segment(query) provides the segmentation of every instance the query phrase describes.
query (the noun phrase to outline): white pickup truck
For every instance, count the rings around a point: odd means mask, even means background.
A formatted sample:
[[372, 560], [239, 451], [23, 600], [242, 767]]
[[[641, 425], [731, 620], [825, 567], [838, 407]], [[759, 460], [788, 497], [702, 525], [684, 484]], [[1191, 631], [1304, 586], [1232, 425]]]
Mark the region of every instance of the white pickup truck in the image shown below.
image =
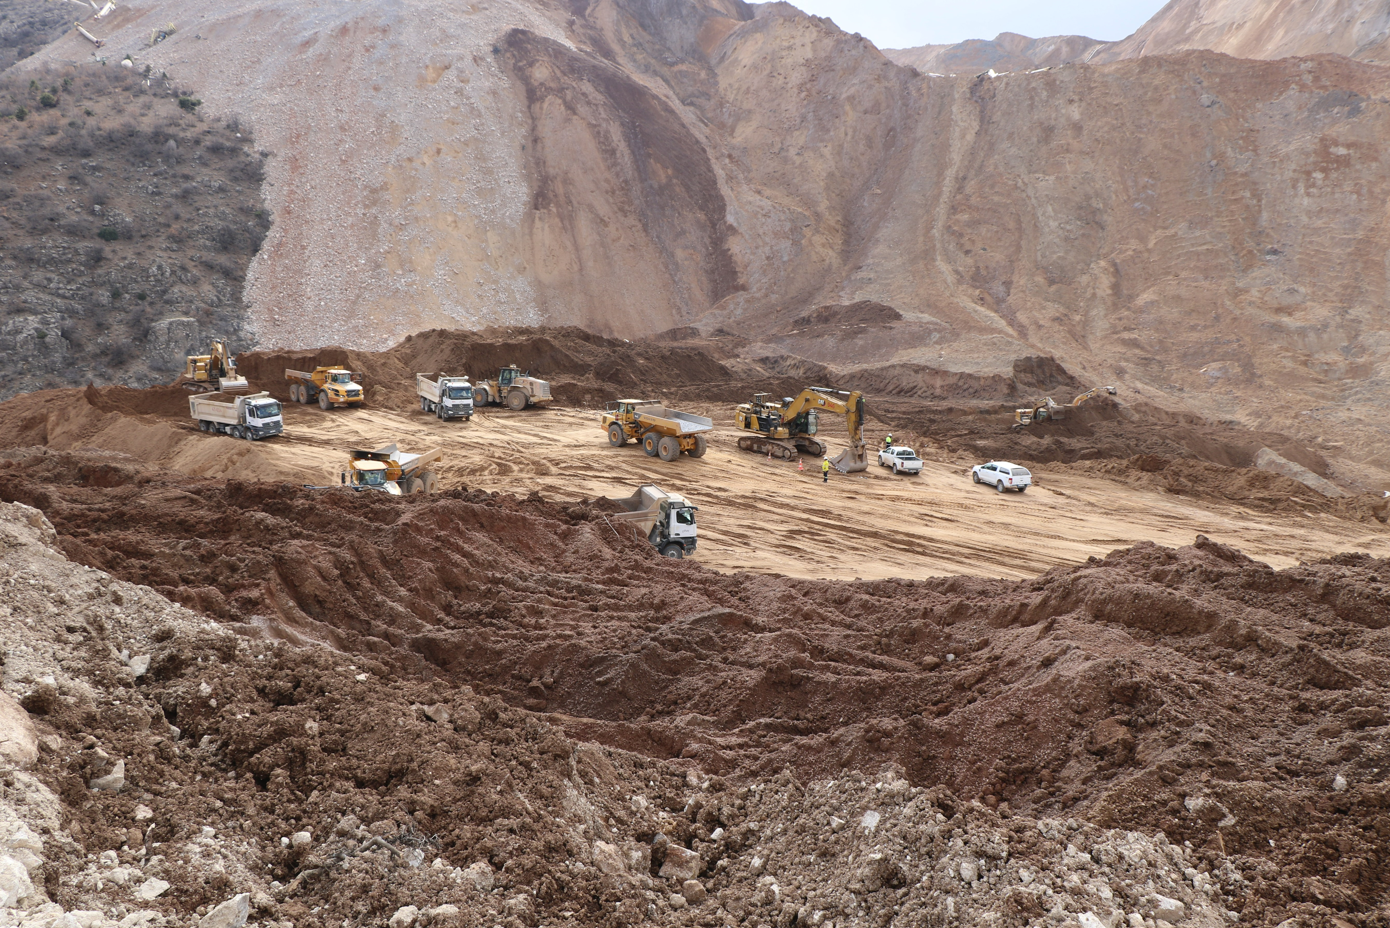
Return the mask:
[[919, 474], [924, 464], [912, 448], [894, 445], [883, 449], [878, 453], [878, 462], [880, 466], [891, 468], [894, 474], [904, 473], [909, 474]]
[[996, 461], [972, 467], [972, 481], [977, 484], [992, 484], [1000, 494], [1008, 490], [1015, 490], [1022, 493], [1032, 484], [1031, 473], [1025, 468], [1003, 461]]
[[441, 373], [437, 375], [417, 373], [416, 378], [417, 391], [422, 411], [435, 414], [440, 419], [462, 418], [470, 420], [474, 410], [473, 388], [466, 376], [452, 377]]
[[227, 434], [237, 438], [255, 440], [282, 434], [283, 428], [281, 405], [266, 392], [249, 395], [237, 395], [218, 392], [189, 396], [190, 413], [201, 431]]

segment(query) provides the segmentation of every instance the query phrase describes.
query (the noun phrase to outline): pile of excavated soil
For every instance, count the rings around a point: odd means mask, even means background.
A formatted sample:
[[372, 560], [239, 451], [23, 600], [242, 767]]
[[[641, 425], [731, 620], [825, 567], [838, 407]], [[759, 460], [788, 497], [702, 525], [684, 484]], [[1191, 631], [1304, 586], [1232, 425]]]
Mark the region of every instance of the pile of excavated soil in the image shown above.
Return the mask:
[[[444, 698], [410, 686], [460, 686], [546, 716], [570, 736], [749, 783], [788, 769], [804, 782], [895, 764], [913, 786], [941, 786], [1005, 815], [1064, 816], [1189, 844], [1213, 880], [1245, 922], [1272, 925], [1294, 915], [1338, 914], [1368, 926], [1387, 916], [1383, 845], [1390, 829], [1385, 703], [1390, 675], [1390, 562], [1351, 554], [1279, 572], [1205, 539], [1177, 551], [1146, 544], [1021, 583], [958, 578], [840, 583], [712, 573], [691, 562], [671, 562], [613, 532], [593, 506], [461, 491], [407, 500], [313, 492], [285, 485], [197, 481], [88, 455], [11, 452], [0, 467], [0, 498], [39, 507], [52, 522], [68, 557], [146, 586], [257, 637], [328, 643], [421, 702]], [[185, 663], [175, 723], [228, 748], [249, 737], [248, 760], [232, 760], [227, 795], [272, 783], [281, 769], [287, 797], [303, 764], [321, 801], [351, 781], [382, 793], [376, 766], [395, 762], [367, 746], [340, 781], [284, 740], [300, 723], [287, 721], [270, 742], [240, 733], [305, 687], [320, 707], [351, 706], [343, 724], [354, 725], [376, 687], [336, 696], [335, 684], [285, 685], [253, 695], [258, 643], [235, 649], [247, 662], [225, 670]], [[454, 780], [401, 761], [426, 832], [458, 798], [425, 782]], [[916, 909], [947, 905], [942, 897], [912, 894], [922, 875], [902, 861], [897, 870], [858, 858]], [[799, 882], [811, 887], [822, 829], [793, 850]], [[760, 876], [750, 859], [765, 905], [782, 898]], [[268, 862], [284, 882], [298, 871], [279, 858]], [[1168, 884], [1138, 882], [1135, 893], [1165, 894]], [[1036, 903], [1020, 898], [1017, 925]], [[851, 907], [846, 925], [870, 916]]]
[[[29, 507], [0, 503], [3, 670], [0, 709], [5, 764], [0, 789], [0, 919], [22, 928], [61, 925], [119, 928], [329, 925], [453, 926], [808, 925], [832, 928], [896, 924], [1116, 924], [1174, 919], [1201, 928], [1224, 926], [1252, 886], [1233, 856], [1181, 846], [1155, 830], [1127, 831], [985, 807], [941, 789], [913, 785], [890, 763], [878, 772], [802, 782], [787, 772], [737, 783], [704, 774], [690, 761], [664, 762], [567, 739], [550, 721], [439, 677], [401, 676], [367, 657], [238, 637], [142, 588], [65, 560], [49, 523]], [[1327, 915], [1327, 906], [1296, 903], [1276, 911]]]

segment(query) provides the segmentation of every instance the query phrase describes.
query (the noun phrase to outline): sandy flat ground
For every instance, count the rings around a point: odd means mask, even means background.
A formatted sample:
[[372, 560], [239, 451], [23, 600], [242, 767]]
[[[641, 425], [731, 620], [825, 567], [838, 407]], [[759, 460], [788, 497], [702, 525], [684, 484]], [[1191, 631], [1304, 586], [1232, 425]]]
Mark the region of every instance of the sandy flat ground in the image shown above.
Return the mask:
[[[396, 440], [404, 451], [445, 450], [440, 485], [526, 494], [534, 490], [555, 501], [624, 496], [646, 481], [685, 495], [699, 507], [700, 546], [695, 558], [713, 569], [840, 579], [896, 577], [915, 578], [953, 574], [1023, 578], [1143, 541], [1181, 547], [1202, 534], [1279, 568], [1349, 550], [1390, 556], [1390, 532], [1324, 515], [1272, 514], [1124, 486], [1109, 480], [1036, 472], [1037, 485], [1025, 494], [1002, 493], [971, 483], [965, 463], [929, 461], [920, 477], [895, 476], [873, 465], [865, 475], [833, 475], [824, 485], [811, 458], [800, 472], [796, 462], [774, 462], [737, 450], [733, 428], [716, 428], [706, 457], [666, 463], [646, 456], [636, 445], [610, 448], [594, 412], [568, 409], [486, 410], [469, 421], [442, 422], [424, 413], [369, 408], [323, 412], [314, 407], [286, 406], [286, 435], [256, 444], [255, 454], [244, 457], [242, 477], [336, 484], [348, 447], [377, 447]], [[232, 439], [196, 435], [197, 440], [233, 443]], [[831, 435], [832, 455], [844, 445]]]

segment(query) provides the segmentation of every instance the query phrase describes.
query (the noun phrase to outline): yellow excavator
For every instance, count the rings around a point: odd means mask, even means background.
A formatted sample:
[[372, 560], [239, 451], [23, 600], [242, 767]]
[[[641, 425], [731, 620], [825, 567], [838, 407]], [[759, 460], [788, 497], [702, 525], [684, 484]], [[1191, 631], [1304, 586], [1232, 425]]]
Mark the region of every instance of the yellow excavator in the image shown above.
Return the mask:
[[1026, 426], [1040, 422], [1066, 418], [1066, 410], [1078, 407], [1102, 394], [1115, 395], [1117, 390], [1112, 386], [1094, 388], [1078, 396], [1070, 404], [1058, 404], [1050, 397], [1037, 406], [1015, 410], [1015, 427]]
[[819, 414], [824, 411], [846, 416], [850, 442], [847, 449], [830, 462], [841, 473], [863, 472], [868, 468], [866, 444], [862, 435], [865, 415], [862, 395], [858, 392], [837, 391], [829, 388], [809, 387], [793, 398], [785, 398], [779, 402], [767, 393], [755, 394], [752, 402], [739, 405], [735, 412], [735, 424], [739, 429], [752, 433], [738, 438], [738, 446], [744, 450], [789, 460], [803, 454], [819, 457], [825, 455], [827, 446], [815, 437], [819, 429]]
[[248, 381], [238, 375], [235, 359], [226, 343], [220, 340], [213, 340], [208, 355], [186, 356], [185, 387], [195, 391], [207, 391], [233, 394], [250, 393]]

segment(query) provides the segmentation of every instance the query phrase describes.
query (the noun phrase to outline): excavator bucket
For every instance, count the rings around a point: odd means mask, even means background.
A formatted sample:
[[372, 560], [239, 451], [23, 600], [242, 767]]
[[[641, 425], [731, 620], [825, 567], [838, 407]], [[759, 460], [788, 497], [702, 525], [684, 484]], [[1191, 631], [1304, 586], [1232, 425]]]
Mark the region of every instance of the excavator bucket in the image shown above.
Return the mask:
[[860, 441], [853, 444], [831, 460], [831, 464], [838, 472], [845, 474], [868, 471], [867, 446], [865, 442]]
[[237, 394], [250, 393], [250, 388], [247, 379], [242, 377], [230, 378], [220, 378], [219, 386], [220, 392], [226, 393]]

